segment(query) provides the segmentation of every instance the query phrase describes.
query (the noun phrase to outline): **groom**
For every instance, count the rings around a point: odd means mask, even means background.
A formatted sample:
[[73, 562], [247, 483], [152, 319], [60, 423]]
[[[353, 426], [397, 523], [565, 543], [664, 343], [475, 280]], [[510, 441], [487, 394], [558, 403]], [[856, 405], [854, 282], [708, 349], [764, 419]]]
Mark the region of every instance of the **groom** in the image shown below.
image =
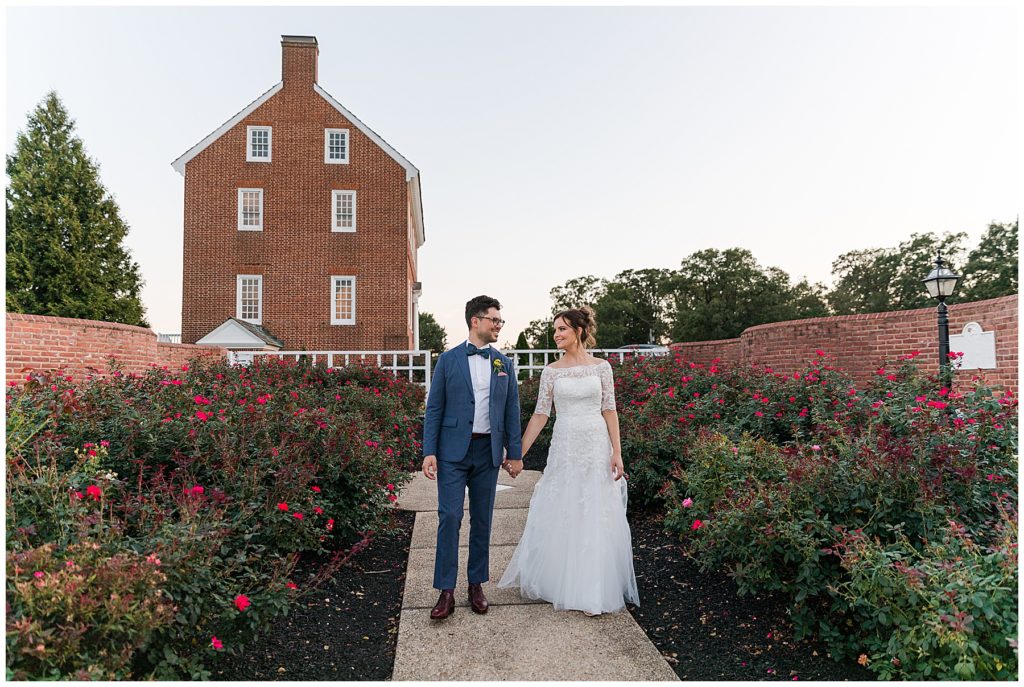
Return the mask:
[[470, 527], [468, 564], [469, 600], [472, 610], [482, 614], [487, 612], [488, 604], [481, 585], [489, 579], [489, 543], [498, 472], [503, 463], [514, 476], [522, 469], [519, 397], [516, 376], [511, 360], [489, 345], [496, 342], [504, 321], [500, 317], [500, 302], [487, 296], [479, 296], [466, 303], [465, 317], [469, 329], [468, 340], [440, 355], [431, 383], [426, 406], [423, 440], [423, 472], [427, 478], [438, 482], [438, 528], [433, 586], [442, 592], [429, 617], [436, 620], [447, 618], [455, 609], [454, 591], [458, 570], [459, 537], [466, 486], [469, 492]]

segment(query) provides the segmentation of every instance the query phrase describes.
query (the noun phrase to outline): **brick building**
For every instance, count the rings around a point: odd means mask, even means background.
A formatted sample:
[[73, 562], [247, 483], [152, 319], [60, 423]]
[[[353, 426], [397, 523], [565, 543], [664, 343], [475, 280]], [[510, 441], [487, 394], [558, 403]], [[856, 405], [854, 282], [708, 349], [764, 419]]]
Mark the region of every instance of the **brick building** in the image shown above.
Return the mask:
[[172, 166], [185, 177], [182, 343], [220, 346], [228, 349], [301, 350], [404, 350], [418, 348], [418, 301], [417, 254], [425, 239], [418, 169], [318, 85], [318, 44], [314, 36], [282, 36], [282, 80], [177, 159]]

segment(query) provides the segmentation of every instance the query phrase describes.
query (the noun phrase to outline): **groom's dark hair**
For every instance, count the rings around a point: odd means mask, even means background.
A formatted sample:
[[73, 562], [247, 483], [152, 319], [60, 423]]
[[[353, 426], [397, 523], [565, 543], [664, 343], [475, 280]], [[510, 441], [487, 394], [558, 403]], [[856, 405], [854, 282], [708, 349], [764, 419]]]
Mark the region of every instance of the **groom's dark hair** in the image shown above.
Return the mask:
[[484, 316], [491, 307], [501, 310], [501, 305], [498, 300], [485, 295], [481, 295], [472, 299], [466, 303], [465, 316], [467, 327], [471, 327], [471, 319], [475, 316]]

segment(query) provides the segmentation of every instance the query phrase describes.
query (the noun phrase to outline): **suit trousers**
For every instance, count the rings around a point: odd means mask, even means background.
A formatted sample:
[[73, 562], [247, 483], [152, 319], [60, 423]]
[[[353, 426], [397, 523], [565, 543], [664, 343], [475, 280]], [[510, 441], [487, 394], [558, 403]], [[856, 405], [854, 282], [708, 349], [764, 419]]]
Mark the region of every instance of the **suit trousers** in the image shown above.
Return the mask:
[[469, 493], [470, 530], [467, 573], [469, 583], [477, 584], [489, 581], [489, 543], [499, 467], [493, 465], [490, 436], [471, 440], [466, 456], [460, 462], [438, 461], [438, 512], [439, 522], [435, 557], [434, 588], [441, 590], [455, 588], [458, 571], [459, 535], [464, 511], [463, 506], [467, 485]]

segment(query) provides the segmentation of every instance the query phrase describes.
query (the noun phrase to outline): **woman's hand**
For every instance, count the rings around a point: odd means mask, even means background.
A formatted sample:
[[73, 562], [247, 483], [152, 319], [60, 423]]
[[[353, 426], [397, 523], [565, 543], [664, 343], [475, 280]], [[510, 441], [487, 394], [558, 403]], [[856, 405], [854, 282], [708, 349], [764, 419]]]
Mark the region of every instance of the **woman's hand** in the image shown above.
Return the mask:
[[615, 481], [617, 481], [625, 475], [623, 461], [621, 455], [613, 454], [611, 461], [611, 469]]

